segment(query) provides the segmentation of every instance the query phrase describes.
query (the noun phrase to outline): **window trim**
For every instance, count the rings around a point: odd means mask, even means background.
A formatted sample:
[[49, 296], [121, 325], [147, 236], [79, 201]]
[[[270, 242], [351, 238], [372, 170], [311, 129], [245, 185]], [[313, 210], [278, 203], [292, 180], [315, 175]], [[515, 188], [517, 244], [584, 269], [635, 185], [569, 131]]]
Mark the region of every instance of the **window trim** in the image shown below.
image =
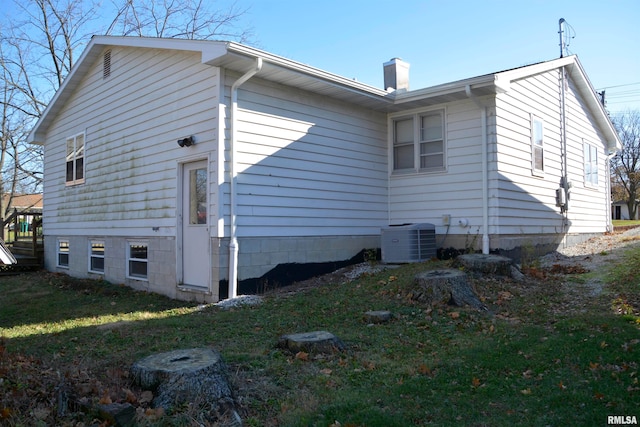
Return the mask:
[[[583, 139], [583, 175], [584, 183], [585, 187], [592, 188], [598, 188], [599, 184], [598, 163], [598, 148], [596, 145], [588, 143], [587, 141]], [[588, 175], [592, 178], [588, 179], [587, 170], [592, 171], [594, 170], [595, 166], [595, 174], [592, 172]], [[589, 159], [588, 163], [586, 157], [587, 153], [586, 148], [590, 149], [589, 150]], [[595, 154], [595, 159], [594, 161], [590, 155]], [[595, 183], [594, 181], [593, 177], [595, 177]]]
[[[126, 277], [130, 279], [138, 280], [143, 281], [148, 281], [148, 269], [149, 247], [148, 242], [144, 241], [137, 240], [133, 241], [127, 241], [126, 266]], [[146, 264], [146, 276], [139, 275], [135, 275], [131, 273], [131, 262], [137, 262]], [[147, 256], [145, 259], [141, 258], [131, 258], [131, 248], [134, 246], [144, 246], [147, 250]]]
[[[85, 183], [86, 161], [86, 132], [82, 132], [65, 138], [65, 186], [71, 186]], [[80, 151], [77, 146], [77, 142], [80, 137], [82, 137], [82, 155], [77, 155], [78, 151]], [[71, 161], [73, 175], [72, 179], [68, 181], [68, 165]], [[80, 159], [82, 160], [82, 178], [77, 178], [79, 168], [77, 166]], [[68, 153], [69, 143], [73, 142], [73, 148], [72, 153]]]
[[[56, 267], [69, 269], [70, 253], [70, 246], [69, 239], [64, 238], [60, 238], [57, 240], [56, 255]], [[66, 264], [61, 263], [61, 255], [66, 255]], [[66, 243], [66, 252], [60, 251]]]
[[[530, 145], [531, 143], [531, 167], [532, 175], [537, 176], [544, 176], [545, 156], [545, 121], [538, 117], [533, 114], [531, 114], [530, 122], [531, 128]], [[540, 137], [541, 143], [539, 146], [536, 143], [536, 123], [540, 123], [541, 129], [541, 133]], [[536, 167], [536, 153], [537, 149], [541, 151], [542, 161], [542, 167], [540, 168]]]
[[[390, 154], [391, 158], [390, 167], [392, 175], [415, 174], [424, 174], [441, 173], [447, 171], [447, 135], [446, 112], [446, 108], [435, 108], [437, 109], [420, 110], [410, 114], [403, 114], [395, 116], [390, 116]], [[408, 142], [397, 143], [397, 123], [405, 120], [411, 120], [413, 135], [413, 141], [411, 141], [413, 166], [408, 168], [396, 168], [396, 147], [403, 146], [409, 146]], [[421, 167], [421, 161], [424, 156], [421, 150], [423, 144], [441, 141], [442, 146], [442, 150], [436, 154], [441, 155], [442, 165], [437, 167]], [[425, 117], [436, 115], [440, 115], [441, 131], [441, 139], [423, 139], [422, 125]]]
[[[104, 275], [105, 273], [104, 269], [105, 251], [105, 244], [104, 240], [98, 239], [90, 239], [88, 246], [88, 271], [91, 273]], [[93, 268], [93, 259], [102, 259], [103, 266], [102, 270], [97, 270]], [[97, 255], [93, 253], [93, 245], [102, 245], [102, 255]]]

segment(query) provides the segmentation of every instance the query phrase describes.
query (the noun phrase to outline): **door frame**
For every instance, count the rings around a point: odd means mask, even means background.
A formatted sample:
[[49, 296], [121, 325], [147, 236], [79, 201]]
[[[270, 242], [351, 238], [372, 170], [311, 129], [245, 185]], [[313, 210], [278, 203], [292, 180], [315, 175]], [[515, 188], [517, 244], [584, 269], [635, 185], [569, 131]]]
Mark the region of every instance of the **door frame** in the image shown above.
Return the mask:
[[[211, 254], [211, 202], [210, 198], [211, 194], [210, 190], [211, 186], [210, 172], [210, 160], [209, 156], [195, 156], [181, 159], [177, 162], [176, 207], [176, 272], [177, 286], [181, 291], [198, 292], [212, 294], [212, 272], [211, 274], [213, 260]], [[208, 240], [207, 272], [208, 278], [206, 288], [195, 287], [184, 284], [184, 268], [183, 251], [184, 233], [183, 228], [185, 215], [184, 210], [185, 195], [183, 191], [185, 180], [185, 170], [187, 166], [199, 162], [205, 162], [207, 167], [207, 172], [208, 176], [207, 183], [207, 242]]]

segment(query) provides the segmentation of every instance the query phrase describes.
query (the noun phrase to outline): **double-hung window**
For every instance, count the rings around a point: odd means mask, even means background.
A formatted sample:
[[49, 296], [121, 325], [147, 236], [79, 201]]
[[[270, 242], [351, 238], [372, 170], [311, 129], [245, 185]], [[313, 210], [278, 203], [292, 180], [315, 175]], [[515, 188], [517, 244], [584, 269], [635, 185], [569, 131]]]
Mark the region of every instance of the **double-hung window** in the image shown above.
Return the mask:
[[393, 121], [393, 172], [424, 172], [441, 171], [445, 169], [445, 149], [444, 110], [438, 110], [415, 114], [409, 117], [398, 118]]
[[532, 160], [532, 175], [542, 175], [544, 172], [544, 122], [540, 119], [534, 116], [531, 116], [531, 138]]
[[82, 133], [66, 139], [66, 177], [65, 179], [66, 185], [72, 185], [79, 184], [84, 182], [84, 165], [85, 143], [85, 135]]
[[148, 262], [148, 247], [146, 242], [128, 242], [127, 253], [127, 276], [131, 278], [147, 280], [148, 276], [148, 272], [147, 268]]
[[586, 186], [591, 187], [598, 187], [598, 158], [597, 147], [589, 144], [583, 141], [584, 165], [584, 181]]
[[89, 246], [89, 271], [95, 273], [104, 274], [105, 248], [104, 241], [95, 240], [91, 240]]
[[65, 239], [58, 240], [57, 255], [57, 266], [62, 267], [69, 268], [69, 241]]

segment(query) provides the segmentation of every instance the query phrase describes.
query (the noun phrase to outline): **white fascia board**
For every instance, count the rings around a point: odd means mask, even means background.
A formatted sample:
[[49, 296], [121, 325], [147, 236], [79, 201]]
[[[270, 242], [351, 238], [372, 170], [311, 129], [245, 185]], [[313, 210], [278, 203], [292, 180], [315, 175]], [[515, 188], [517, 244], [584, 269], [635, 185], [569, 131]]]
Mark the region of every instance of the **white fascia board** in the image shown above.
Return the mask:
[[367, 92], [378, 97], [384, 97], [388, 95], [386, 91], [364, 83], [329, 72], [280, 56], [244, 45], [232, 42], [227, 43], [229, 53], [233, 53], [254, 58], [261, 57], [265, 62], [322, 80], [363, 92]]
[[496, 85], [497, 87], [495, 76], [491, 74], [439, 85], [421, 89], [399, 93], [395, 94], [395, 103], [400, 104], [414, 101], [422, 99], [440, 96], [461, 92], [465, 92], [467, 87], [471, 89]]

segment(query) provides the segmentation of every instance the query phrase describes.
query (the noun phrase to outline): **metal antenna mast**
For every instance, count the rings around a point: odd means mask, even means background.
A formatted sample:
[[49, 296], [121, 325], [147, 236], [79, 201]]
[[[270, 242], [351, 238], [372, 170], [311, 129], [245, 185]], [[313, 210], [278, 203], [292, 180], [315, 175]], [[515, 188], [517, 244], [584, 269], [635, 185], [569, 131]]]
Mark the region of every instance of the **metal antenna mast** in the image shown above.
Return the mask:
[[575, 37], [575, 31], [572, 37], [571, 34], [572, 27], [568, 24], [564, 18], [559, 19], [559, 32], [558, 30], [559, 35], [560, 55], [561, 58], [569, 54], [568, 47], [570, 43], [568, 39]]

